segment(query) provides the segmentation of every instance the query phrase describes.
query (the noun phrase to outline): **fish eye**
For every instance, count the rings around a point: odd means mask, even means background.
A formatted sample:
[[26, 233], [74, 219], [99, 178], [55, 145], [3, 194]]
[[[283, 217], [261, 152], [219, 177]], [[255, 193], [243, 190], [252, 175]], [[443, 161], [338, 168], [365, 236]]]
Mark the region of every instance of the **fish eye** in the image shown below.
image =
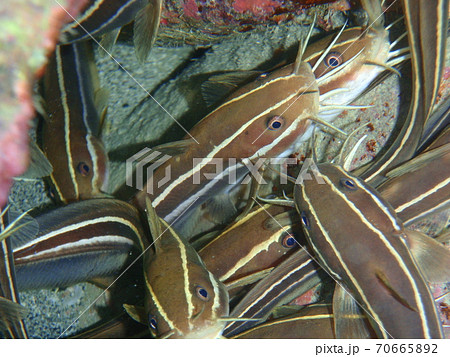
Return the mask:
[[80, 162], [77, 167], [78, 172], [83, 176], [88, 176], [90, 172], [90, 166], [84, 162]]
[[196, 293], [199, 298], [203, 301], [209, 301], [209, 295], [207, 291], [207, 290], [200, 286], [197, 286], [196, 289]]
[[267, 124], [268, 129], [271, 130], [277, 130], [281, 128], [283, 126], [284, 122], [284, 118], [280, 116], [274, 116], [270, 118]]
[[357, 187], [355, 183], [352, 179], [345, 178], [341, 178], [340, 181], [341, 186], [342, 186], [352, 191], [358, 190], [357, 189]]
[[294, 237], [290, 234], [288, 234], [284, 236], [282, 240], [282, 245], [286, 248], [291, 248], [295, 245], [296, 241]]
[[154, 316], [152, 315], [150, 315], [148, 316], [149, 320], [149, 325], [152, 330], [156, 330], [157, 328], [157, 322]]
[[306, 228], [309, 228], [310, 227], [310, 223], [308, 218], [305, 212], [301, 212], [300, 216], [303, 224]]
[[335, 68], [342, 64], [343, 61], [340, 53], [338, 52], [331, 52], [325, 57], [324, 62], [327, 67], [331, 68]]

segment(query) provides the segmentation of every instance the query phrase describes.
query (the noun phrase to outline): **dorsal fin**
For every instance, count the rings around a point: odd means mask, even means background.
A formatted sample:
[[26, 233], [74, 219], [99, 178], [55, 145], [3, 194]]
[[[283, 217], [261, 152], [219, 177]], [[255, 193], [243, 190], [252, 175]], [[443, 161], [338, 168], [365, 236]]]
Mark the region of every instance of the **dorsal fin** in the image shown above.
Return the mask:
[[312, 22], [310, 26], [307, 34], [305, 38], [299, 43], [299, 47], [296, 59], [294, 63], [294, 68], [293, 73], [295, 74], [299, 74], [299, 69], [301, 65], [303, 58], [304, 53], [307, 46], [310, 38], [316, 21], [317, 15], [316, 13]]
[[133, 39], [135, 47], [136, 56], [139, 62], [143, 63], [146, 59], [156, 39], [161, 17], [162, 5], [162, 0], [153, 0], [137, 12], [134, 24], [134, 37]]
[[112, 50], [112, 49], [116, 42], [118, 37], [121, 30], [121, 28], [117, 28], [103, 35], [100, 42], [100, 46], [101, 48], [98, 52], [101, 56], [106, 57], [106, 55], [110, 54]]
[[218, 103], [229, 95], [245, 82], [250, 80], [254, 77], [262, 73], [259, 71], [247, 71], [241, 70], [239, 71], [231, 71], [224, 73], [212, 75], [201, 85], [201, 90], [202, 96], [207, 106], [211, 107]]
[[159, 238], [160, 238], [163, 232], [160, 218], [157, 215], [155, 209], [152, 205], [150, 198], [146, 195], [145, 200], [147, 217], [150, 230], [152, 238], [156, 253], [157, 253], [160, 248]]
[[375, 28], [375, 29], [380, 28], [384, 29], [384, 20], [382, 8], [381, 6], [381, 2], [378, 0], [361, 0], [361, 3], [368, 16], [368, 26]]

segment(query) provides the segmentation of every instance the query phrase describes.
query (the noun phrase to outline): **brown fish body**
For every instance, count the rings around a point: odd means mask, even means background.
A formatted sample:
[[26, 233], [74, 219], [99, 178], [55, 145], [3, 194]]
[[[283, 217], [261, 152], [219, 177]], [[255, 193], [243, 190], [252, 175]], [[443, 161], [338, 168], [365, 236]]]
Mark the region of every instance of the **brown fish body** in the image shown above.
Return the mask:
[[[331, 307], [330, 305], [317, 305], [313, 304], [306, 307], [297, 313], [292, 314], [281, 318], [274, 319], [245, 331], [233, 337], [239, 339], [329, 339], [335, 339], [336, 337], [334, 330], [334, 319]], [[360, 316], [355, 316], [354, 318], [366, 319], [364, 315]], [[375, 333], [371, 336], [375, 339]]]
[[377, 189], [385, 200], [389, 202], [405, 225], [414, 223], [427, 215], [443, 210], [449, 207], [450, 203], [450, 142], [444, 146], [438, 147], [424, 153], [402, 166], [407, 166], [403, 172], [392, 176], [387, 172], [388, 179], [380, 185]]
[[448, 0], [435, 0], [431, 1], [423, 0], [412, 1], [402, 0], [411, 56], [412, 72], [412, 98], [408, 114], [402, 122], [399, 133], [392, 142], [374, 161], [355, 170], [356, 174], [373, 185], [379, 185], [384, 179], [386, 172], [414, 156], [422, 134], [423, 128], [429, 117], [438, 91], [444, 64], [448, 22]]
[[155, 251], [147, 249], [144, 255], [144, 275], [146, 292], [145, 307], [145, 323], [149, 324], [152, 335], [161, 338], [214, 338], [219, 336], [225, 326], [225, 322], [220, 319], [228, 316], [228, 294], [224, 285], [208, 271], [194, 249], [180, 238], [174, 230], [165, 222], [159, 219], [147, 198], [146, 204]]
[[330, 307], [313, 307], [313, 306], [304, 311], [290, 315], [286, 317], [270, 321], [247, 330], [232, 337], [238, 339], [316, 339], [321, 338], [332, 339], [336, 338], [334, 332], [334, 324], [332, 312]]
[[[233, 309], [230, 315], [234, 318], [243, 319], [229, 322], [224, 331], [224, 336], [229, 337], [240, 333], [252, 327], [257, 325], [266, 319], [276, 307], [290, 302], [297, 297], [305, 293], [320, 283], [321, 279], [319, 266], [315, 263], [311, 257], [311, 253], [302, 248], [294, 252], [276, 267], [265, 277], [255, 284]], [[246, 319], [257, 319], [255, 320], [244, 320]]]
[[294, 225], [289, 219], [289, 213], [296, 213], [290, 208], [267, 204], [254, 210], [237, 222], [231, 225], [205, 246], [199, 250], [199, 254], [206, 266], [220, 281], [228, 283], [276, 266], [298, 248]]
[[43, 82], [43, 93], [46, 115], [42, 122], [41, 141], [42, 148], [54, 169], [50, 177], [51, 185], [58, 200], [65, 203], [82, 199], [92, 198], [101, 194], [107, 183], [107, 174], [108, 158], [102, 143], [97, 136], [99, 132], [101, 119], [94, 101], [95, 94], [98, 89], [98, 76], [93, 59], [92, 49], [89, 43], [84, 42], [70, 45], [58, 46], [46, 69]]
[[70, 286], [77, 283], [105, 277], [115, 277], [124, 269], [132, 254], [137, 252], [140, 242], [144, 234], [139, 214], [135, 208], [125, 202], [113, 199], [102, 198], [75, 202], [37, 216], [34, 220], [38, 228], [34, 237], [24, 237], [20, 231], [12, 236], [14, 257], [16, 268], [17, 286], [21, 290], [53, 288]]
[[[190, 211], [205, 202], [211, 196], [211, 192], [226, 192], [244, 177], [248, 172], [242, 161], [250, 162], [255, 161], [260, 157], [270, 157], [287, 156], [309, 124], [308, 118], [315, 116], [318, 108], [318, 96], [316, 82], [309, 65], [303, 63], [297, 73], [292, 73], [292, 66], [280, 69], [268, 75], [264, 75], [234, 93], [228, 100], [197, 124], [189, 133], [198, 143], [192, 142], [183, 153], [168, 160], [153, 173], [153, 204], [160, 216], [170, 223], [183, 211], [189, 207]], [[171, 170], [171, 180], [160, 187], [155, 185], [164, 177], [169, 166]], [[136, 197], [139, 206], [143, 207], [143, 200], [150, 190], [147, 186], [143, 192], [138, 193]], [[217, 169], [220, 179], [205, 179], [205, 174], [214, 174]], [[185, 213], [176, 224], [176, 229], [190, 215]], [[223, 162], [223, 166], [218, 169], [212, 164], [214, 159]], [[231, 179], [231, 185], [229, 178], [235, 176], [236, 180]], [[199, 182], [193, 182], [196, 177]], [[196, 162], [193, 158], [200, 158]]]
[[407, 338], [442, 338], [442, 330], [431, 293], [408, 247], [407, 237], [402, 225], [389, 205], [382, 200], [377, 193], [362, 181], [350, 175], [341, 169], [330, 164], [323, 164], [318, 166], [325, 183], [321, 185], [311, 180], [306, 181], [301, 185], [296, 186], [295, 195], [296, 206], [303, 222], [304, 229], [311, 246], [324, 269], [340, 284], [350, 291], [371, 319], [371, 324], [380, 337]]
[[138, 11], [144, 7], [148, 2], [148, 0], [105, 0], [101, 1], [89, 0], [85, 5], [80, 14], [77, 16], [76, 21], [71, 22], [62, 29], [60, 37], [62, 44], [66, 44], [84, 40], [90, 39], [90, 36], [100, 36], [118, 27], [122, 27], [132, 21], [135, 17]]

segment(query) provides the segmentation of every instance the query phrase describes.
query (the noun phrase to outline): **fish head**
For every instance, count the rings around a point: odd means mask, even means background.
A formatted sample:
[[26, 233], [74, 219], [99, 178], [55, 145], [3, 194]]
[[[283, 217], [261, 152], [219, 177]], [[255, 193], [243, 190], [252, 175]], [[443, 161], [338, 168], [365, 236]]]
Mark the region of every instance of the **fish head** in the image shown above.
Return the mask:
[[148, 321], [151, 333], [157, 338], [214, 338], [220, 335], [225, 326], [226, 322], [221, 320], [222, 317], [227, 317], [229, 312], [228, 301], [228, 293], [224, 285], [207, 270], [199, 258], [189, 256], [191, 252], [187, 252], [186, 259], [179, 257], [179, 250], [171, 249], [154, 257], [145, 273], [147, 292], [145, 307], [148, 314]]
[[382, 231], [393, 233], [402, 231], [403, 225], [388, 202], [386, 202], [378, 192], [360, 178], [352, 175], [344, 170], [341, 166], [328, 163], [318, 164], [312, 179], [305, 180], [300, 184], [296, 185], [294, 193], [294, 199], [297, 210], [300, 215], [305, 232], [307, 233], [319, 228], [320, 220], [333, 220], [335, 231], [347, 232], [351, 226], [357, 222], [347, 222], [349, 212], [356, 212], [361, 220], [370, 222], [373, 226]]
[[86, 137], [87, 146], [83, 146], [78, 150], [74, 150], [73, 153], [72, 163], [74, 176], [72, 179], [77, 188], [78, 195], [78, 199], [87, 199], [95, 197], [106, 191], [108, 182], [108, 158], [103, 145], [100, 139], [93, 135], [88, 134]]
[[309, 64], [303, 62], [295, 72], [292, 65], [284, 67], [273, 72], [261, 79], [258, 88], [253, 93], [249, 90], [246, 101], [241, 104], [244, 108], [242, 113], [252, 113], [251, 117], [245, 120], [243, 124], [245, 128], [238, 149], [241, 153], [237, 157], [246, 157], [251, 159], [259, 157], [270, 157], [290, 153], [310, 124], [308, 119], [316, 116], [319, 108], [319, 97], [318, 86]]
[[308, 47], [304, 60], [311, 64], [315, 75], [318, 81], [321, 95], [328, 94], [324, 103], [321, 99], [321, 105], [345, 105], [351, 102], [366, 89], [377, 76], [386, 69], [389, 58], [390, 43], [387, 31], [369, 27], [364, 28], [358, 27], [346, 29], [338, 34], [337, 41], [332, 45], [332, 38], [336, 35], [330, 35]]

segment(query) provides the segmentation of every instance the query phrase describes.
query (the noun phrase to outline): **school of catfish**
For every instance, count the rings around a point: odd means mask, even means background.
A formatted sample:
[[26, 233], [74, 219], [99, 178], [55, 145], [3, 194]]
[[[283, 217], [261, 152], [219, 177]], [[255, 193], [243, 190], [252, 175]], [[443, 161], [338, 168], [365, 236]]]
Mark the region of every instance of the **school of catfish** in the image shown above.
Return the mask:
[[[20, 303], [18, 291], [64, 287], [87, 281], [109, 289], [125, 289], [128, 269], [138, 276], [140, 296], [131, 303], [124, 299], [108, 319], [73, 338], [423, 338], [444, 338], [445, 329], [429, 284], [450, 282], [450, 257], [446, 227], [435, 240], [410, 226], [450, 207], [450, 185], [449, 99], [435, 108], [444, 68], [449, 8], [447, 0], [401, 0], [402, 16], [386, 25], [383, 13], [396, 3], [376, 0], [360, 0], [367, 22], [362, 26], [345, 25], [338, 32], [310, 39], [315, 24], [313, 19], [292, 63], [283, 63], [265, 71], [242, 71], [212, 75], [204, 84], [205, 91], [223, 93], [223, 84], [232, 89], [182, 139], [138, 152], [138, 165], [158, 163], [157, 168], [126, 202], [105, 191], [108, 183], [108, 156], [101, 139], [101, 128], [107, 114], [108, 92], [100, 87], [93, 49], [97, 44], [108, 50], [116, 41], [122, 26], [134, 21], [134, 44], [137, 57], [144, 67], [158, 32], [162, 0], [90, 0], [76, 19], [61, 29], [60, 42], [50, 57], [44, 74], [37, 85], [36, 106], [40, 119], [36, 144], [30, 144], [35, 155], [28, 176], [44, 177], [58, 207], [42, 212], [17, 213], [13, 207], [4, 207], [0, 217], [0, 333], [6, 338], [27, 338], [26, 310]], [[354, 152], [365, 137], [356, 140], [360, 127], [350, 134], [333, 123], [341, 112], [366, 108], [351, 104], [386, 75], [400, 75], [399, 68], [411, 71], [410, 98], [384, 148], [369, 162], [350, 172]], [[315, 143], [316, 132], [322, 129], [345, 141], [338, 156], [331, 162], [317, 162]], [[302, 307], [288, 303], [309, 291], [326, 286], [333, 294], [321, 302]], [[306, 179], [301, 164], [285, 166], [298, 160], [292, 156], [307, 141], [310, 148], [306, 164], [311, 179]]]

